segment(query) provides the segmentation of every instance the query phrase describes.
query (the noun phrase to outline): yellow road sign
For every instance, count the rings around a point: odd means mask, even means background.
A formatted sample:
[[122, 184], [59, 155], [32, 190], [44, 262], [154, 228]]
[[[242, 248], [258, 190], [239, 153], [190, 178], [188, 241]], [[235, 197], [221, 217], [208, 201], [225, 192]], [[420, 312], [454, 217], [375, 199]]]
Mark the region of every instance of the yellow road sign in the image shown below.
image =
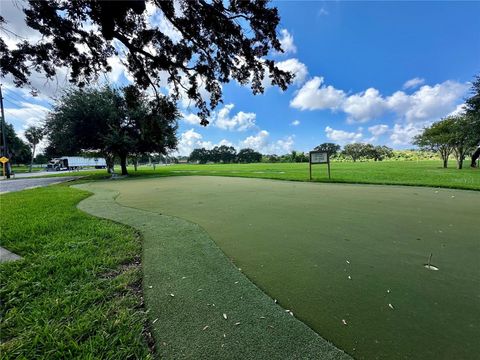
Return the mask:
[[4, 164], [10, 160], [8, 158], [3, 156], [3, 157], [0, 158], [0, 162]]

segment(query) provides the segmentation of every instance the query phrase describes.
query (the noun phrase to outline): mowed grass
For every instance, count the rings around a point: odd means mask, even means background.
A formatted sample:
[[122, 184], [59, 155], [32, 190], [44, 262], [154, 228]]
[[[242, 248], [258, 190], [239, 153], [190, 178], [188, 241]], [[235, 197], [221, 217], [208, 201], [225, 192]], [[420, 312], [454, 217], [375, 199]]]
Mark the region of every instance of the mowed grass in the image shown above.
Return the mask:
[[[184, 218], [200, 225], [243, 272], [259, 287], [324, 337], [356, 358], [365, 359], [470, 359], [478, 357], [480, 332], [476, 316], [480, 311], [478, 292], [480, 285], [478, 266], [479, 240], [480, 192], [412, 187], [299, 183], [253, 179], [239, 179], [215, 177], [178, 177], [174, 178], [134, 180], [98, 183], [96, 186], [121, 192], [117, 200], [121, 205]], [[439, 271], [431, 271], [423, 267], [431, 253]], [[185, 236], [180, 230], [178, 240]]]
[[139, 237], [131, 228], [87, 215], [76, 209], [76, 204], [90, 194], [61, 185], [0, 195], [1, 245], [23, 257], [20, 261], [0, 264], [0, 286], [1, 308], [0, 351], [2, 359], [64, 359], [68, 358], [89, 359], [105, 359], [150, 358], [150, 353], [143, 335], [146, 316], [142, 308], [139, 290], [142, 277], [139, 261], [141, 246]]
[[[480, 169], [469, 167], [466, 161], [464, 169], [460, 170], [455, 169], [455, 164], [452, 160], [448, 169], [442, 169], [440, 161], [424, 160], [426, 161], [393, 161], [371, 162], [331, 162], [331, 179], [328, 178], [326, 165], [313, 165], [313, 180], [317, 182], [331, 182], [377, 184], [408, 185], [480, 190]], [[130, 166], [129, 171], [131, 177], [156, 176], [199, 175], [264, 178], [298, 181], [309, 181], [309, 168], [308, 163], [259, 163], [257, 164], [212, 164], [200, 165], [186, 164], [163, 166], [157, 166], [155, 170], [148, 166], [141, 166], [137, 172]], [[89, 176], [95, 180], [107, 177], [105, 170], [96, 171], [85, 171], [68, 173], [70, 175]], [[68, 172], [60, 172], [51, 176], [66, 176]]]

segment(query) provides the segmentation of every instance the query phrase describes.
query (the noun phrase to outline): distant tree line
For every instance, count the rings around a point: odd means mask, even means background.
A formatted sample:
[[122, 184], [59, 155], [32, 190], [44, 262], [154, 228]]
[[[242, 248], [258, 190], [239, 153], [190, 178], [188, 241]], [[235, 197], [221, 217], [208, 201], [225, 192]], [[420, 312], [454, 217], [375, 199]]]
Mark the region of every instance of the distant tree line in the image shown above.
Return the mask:
[[237, 153], [236, 149], [232, 146], [220, 145], [222, 146], [216, 146], [210, 150], [203, 148], [198, 149], [194, 149], [188, 158], [188, 162], [197, 162], [201, 164], [204, 164], [208, 162], [217, 163], [254, 163], [262, 161], [262, 154], [253, 150], [254, 149], [246, 148], [242, 149]]
[[[309, 161], [309, 154], [304, 152], [294, 150], [289, 153], [282, 155], [278, 155], [274, 154], [264, 155], [250, 148], [241, 149], [238, 153], [234, 147], [222, 145], [223, 146], [217, 146], [210, 150], [204, 148], [194, 149], [188, 157], [188, 162], [196, 162], [201, 164], [210, 163], [254, 163], [258, 162], [271, 163], [300, 163]], [[318, 146], [313, 150], [328, 152], [332, 159], [339, 158], [344, 159], [349, 158], [354, 161], [361, 160], [368, 160], [381, 161], [394, 156], [393, 149], [386, 146], [376, 146], [369, 144], [358, 143], [346, 145], [340, 153], [341, 146], [333, 143], [325, 143]]]

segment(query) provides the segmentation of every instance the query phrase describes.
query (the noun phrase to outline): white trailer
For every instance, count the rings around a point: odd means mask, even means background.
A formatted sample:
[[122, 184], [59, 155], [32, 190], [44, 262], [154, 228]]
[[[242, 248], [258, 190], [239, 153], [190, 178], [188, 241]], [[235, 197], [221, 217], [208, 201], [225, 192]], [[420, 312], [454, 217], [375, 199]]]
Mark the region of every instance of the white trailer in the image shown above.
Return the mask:
[[46, 170], [49, 171], [74, 170], [76, 170], [87, 167], [94, 167], [98, 169], [106, 168], [106, 162], [104, 158], [96, 158], [74, 157], [68, 157], [64, 156], [66, 157], [54, 158], [48, 162]]

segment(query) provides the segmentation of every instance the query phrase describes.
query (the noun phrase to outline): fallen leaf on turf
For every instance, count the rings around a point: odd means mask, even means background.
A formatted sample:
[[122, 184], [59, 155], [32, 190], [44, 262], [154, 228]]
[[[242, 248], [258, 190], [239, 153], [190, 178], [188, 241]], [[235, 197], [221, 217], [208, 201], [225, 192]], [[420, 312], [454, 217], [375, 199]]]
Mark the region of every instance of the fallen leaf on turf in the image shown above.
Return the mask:
[[261, 316], [260, 319], [265, 319], [265, 317], [263, 316]]
[[186, 279], [186, 276], [183, 276], [182, 279]]
[[342, 323], [345, 325], [347, 325], [347, 323], [345, 319], [342, 319]]
[[269, 325], [267, 326], [273, 329], [274, 327], [271, 325]]
[[238, 284], [239, 281], [236, 281], [235, 284]]
[[351, 280], [352, 279], [351, 276], [348, 276], [348, 279]]
[[197, 292], [204, 290], [202, 289], [198, 289]]
[[392, 304], [390, 302], [388, 305], [393, 311], [394, 308]]
[[201, 330], [203, 331], [207, 329], [208, 328], [210, 327], [208, 325], [206, 326]]
[[154, 286], [149, 286], [149, 289], [152, 289], [153, 287]]
[[237, 326], [241, 324], [241, 323], [242, 322], [238, 322], [233, 325]]
[[157, 318], [153, 320], [152, 323], [153, 324], [155, 324], [157, 322], [158, 318]]
[[223, 337], [226, 338], [226, 334], [224, 334]]
[[274, 299], [274, 302], [277, 303], [277, 299]]
[[351, 264], [350, 263], [347, 259], [346, 262], [347, 264]]
[[387, 289], [387, 293], [390, 293], [390, 289]]
[[176, 296], [172, 293], [169, 295], [172, 297]]
[[227, 319], [227, 314], [223, 313], [223, 317], [226, 321]]

